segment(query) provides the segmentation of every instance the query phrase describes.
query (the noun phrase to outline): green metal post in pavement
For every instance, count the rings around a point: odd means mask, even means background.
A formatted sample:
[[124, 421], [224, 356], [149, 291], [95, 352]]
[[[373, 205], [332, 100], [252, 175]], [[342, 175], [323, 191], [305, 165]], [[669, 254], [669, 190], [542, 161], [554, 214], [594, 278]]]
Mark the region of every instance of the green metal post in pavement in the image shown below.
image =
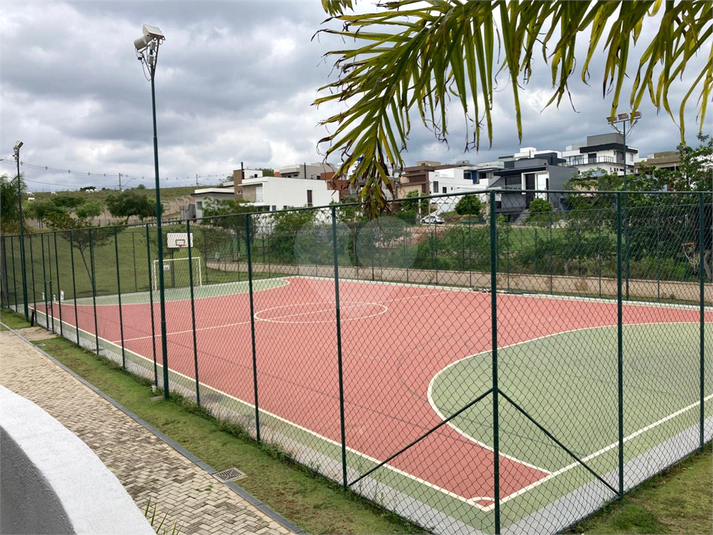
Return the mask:
[[491, 334], [492, 338], [491, 355], [493, 407], [493, 459], [494, 467], [493, 478], [495, 534], [501, 534], [500, 483], [499, 442], [499, 411], [498, 347], [497, 295], [497, 261], [498, 257], [497, 250], [496, 202], [495, 191], [490, 190], [490, 230], [491, 282]]

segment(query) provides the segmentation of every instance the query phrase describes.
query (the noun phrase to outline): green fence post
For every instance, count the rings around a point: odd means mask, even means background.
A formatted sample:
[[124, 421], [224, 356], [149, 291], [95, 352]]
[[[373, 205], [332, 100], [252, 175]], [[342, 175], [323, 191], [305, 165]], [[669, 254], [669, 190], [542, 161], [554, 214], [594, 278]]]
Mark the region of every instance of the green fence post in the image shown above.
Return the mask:
[[57, 300], [59, 312], [59, 325], [60, 335], [63, 336], [63, 325], [62, 298], [62, 293], [60, 276], [58, 256], [57, 237], [57, 233], [55, 230], [54, 235], [54, 240], [55, 262], [56, 269], [55, 271], [57, 279]]
[[597, 246], [598, 268], [598, 273], [599, 295], [600, 299], [602, 296], [602, 260], [601, 243], [602, 231], [601, 233], [602, 225], [602, 212], [603, 211], [599, 210], [598, 215], [598, 242]]
[[46, 329], [50, 331], [49, 322], [49, 308], [47, 300], [47, 281], [46, 270], [45, 253], [44, 238], [44, 234], [40, 234], [42, 257], [43, 286], [43, 300], [45, 308], [46, 325]]
[[534, 236], [535, 258], [535, 264], [534, 268], [535, 270], [535, 274], [538, 274], [539, 269], [538, 268], [538, 230], [536, 225], [534, 228]]
[[657, 273], [656, 277], [657, 281], [657, 301], [660, 302], [660, 238], [660, 207], [658, 204], [656, 207], [656, 224], [657, 232], [656, 255], [656, 261]]
[[10, 239], [11, 247], [11, 257], [13, 269], [13, 290], [15, 305], [15, 312], [19, 314], [19, 306], [17, 298], [17, 284], [16, 265], [14, 249], [13, 237], [11, 235]]
[[3, 278], [2, 282], [3, 284], [5, 301], [8, 309], [10, 307], [9, 294], [9, 286], [7, 265], [6, 244], [6, 237], [2, 235], [2, 240], [1, 247], [2, 245], [3, 263]]
[[[158, 388], [158, 381], [157, 360], [155, 336], [155, 317], [153, 297], [152, 263], [151, 257], [149, 225], [147, 223], [145, 227], [146, 235], [147, 256], [149, 289], [149, 297], [151, 316], [151, 332], [153, 361], [154, 377], [154, 385]], [[207, 266], [206, 268], [206, 280], [207, 278]]]
[[700, 339], [699, 343], [700, 357], [700, 450], [703, 451], [704, 441], [704, 431], [705, 417], [704, 412], [705, 394], [704, 390], [705, 384], [705, 377], [704, 328], [705, 304], [704, 300], [705, 280], [705, 234], [704, 230], [705, 224], [705, 204], [704, 195], [701, 191], [699, 195], [699, 293]]
[[73, 246], [73, 234], [71, 230], [69, 232], [69, 239], [70, 255], [72, 275], [73, 293], [74, 306], [75, 318], [75, 325], [77, 344], [79, 347], [80, 343], [80, 331], [78, 319], [77, 293], [76, 286], [76, 279]]
[[343, 374], [342, 345], [340, 300], [339, 289], [338, 254], [337, 219], [336, 212], [336, 208], [333, 204], [331, 207], [332, 227], [333, 251], [334, 274], [335, 294], [335, 307], [336, 323], [338, 370], [340, 415], [342, 467], [343, 485], [345, 491], [348, 485], [347, 476], [346, 444], [345, 433], [344, 387]]
[[550, 264], [549, 268], [550, 274], [550, 292], [553, 296], [553, 234], [552, 230], [553, 224], [553, 217], [552, 212], [549, 212], [549, 227], [548, 231], [549, 237], [549, 256]]
[[[206, 233], [204, 228], [202, 234], [203, 234], [205, 262], [206, 267], [205, 272], [206, 280], [206, 284], [209, 284], [209, 273], [208, 262], [209, 258], [208, 257], [207, 242]], [[240, 252], [239, 237], [239, 232], [237, 237], [238, 243], [238, 263], [239, 261]], [[239, 275], [239, 263], [238, 265], [238, 277]]]
[[96, 288], [95, 263], [93, 241], [93, 234], [92, 229], [88, 229], [89, 237], [90, 260], [91, 274], [92, 296], [94, 319], [95, 340], [97, 356], [100, 352], [99, 346], [98, 327], [97, 309], [96, 300]]
[[192, 261], [192, 237], [190, 227], [190, 220], [186, 219], [186, 226], [188, 246], [189, 274], [190, 299], [191, 307], [192, 337], [193, 346], [194, 366], [196, 393], [196, 401], [198, 406], [200, 406], [200, 395], [198, 362], [195, 310], [194, 283]]
[[28, 238], [30, 253], [30, 260], [31, 274], [33, 301], [33, 312], [36, 320], [36, 287], [34, 265], [34, 258], [32, 240], [32, 234], [28, 234]]
[[135, 240], [135, 233], [132, 227], [131, 237], [132, 235], [132, 246], [133, 264], [133, 268], [134, 282], [135, 292], [138, 292], [137, 273], [136, 253]]
[[245, 214], [245, 221], [247, 265], [247, 269], [249, 288], [249, 297], [251, 332], [252, 357], [253, 373], [254, 400], [255, 410], [256, 436], [257, 442], [261, 441], [259, 417], [258, 384], [256, 353], [255, 315], [254, 308], [254, 294], [251, 249], [252, 251], [251, 234], [251, 219], [249, 214]]
[[[374, 281], [375, 279], [375, 248], [376, 248], [374, 232], [374, 227], [373, 223], [370, 227], [371, 238], [370, 242], [371, 246], [371, 280]], [[374, 221], [372, 219], [372, 224]]]
[[472, 224], [471, 215], [468, 220], [468, 249], [469, 249], [468, 253], [469, 257], [468, 259], [469, 281], [469, 287], [473, 288], [472, 277]]
[[497, 331], [498, 327], [497, 314], [497, 246], [497, 232], [495, 202], [495, 190], [490, 190], [490, 230], [491, 282], [491, 322], [492, 342], [491, 351], [493, 410], [493, 452], [494, 472], [493, 476], [494, 494], [495, 535], [501, 534], [500, 487], [499, 442], [499, 394], [498, 371], [498, 342]]
[[[403, 264], [406, 270], [406, 281], [408, 284], [409, 280], [409, 267], [407, 257], [408, 259], [407, 251], [406, 234], [404, 234], [403, 239]], [[355, 262], [355, 266], [359, 264]]]
[[52, 297], [53, 288], [51, 278], [47, 281], [49, 285], [49, 294], [50, 298], [49, 302], [50, 306], [50, 311], [52, 319], [52, 331], [54, 334], [55, 330], [55, 323], [54, 318], [55, 320], [54, 311], [54, 301]]
[[622, 192], [617, 192], [616, 202], [617, 218], [617, 362], [618, 384], [618, 451], [619, 487], [619, 495], [622, 496], [624, 492], [624, 436], [623, 413], [623, 316], [622, 293]]
[[623, 217], [625, 228], [625, 281], [626, 299], [629, 300], [630, 296], [630, 286], [629, 282], [630, 278], [630, 230], [628, 206], [628, 192], [624, 193], [623, 204], [624, 215]]
[[510, 271], [510, 223], [508, 220], [506, 223], [506, 262], [507, 282], [507, 286], [508, 292], [511, 290]]
[[116, 267], [118, 300], [119, 312], [119, 318], [122, 360], [122, 368], [126, 370], [125, 347], [124, 340], [123, 317], [121, 296], [120, 269], [119, 259], [118, 240], [118, 230], [116, 225], [113, 229], [114, 234]]

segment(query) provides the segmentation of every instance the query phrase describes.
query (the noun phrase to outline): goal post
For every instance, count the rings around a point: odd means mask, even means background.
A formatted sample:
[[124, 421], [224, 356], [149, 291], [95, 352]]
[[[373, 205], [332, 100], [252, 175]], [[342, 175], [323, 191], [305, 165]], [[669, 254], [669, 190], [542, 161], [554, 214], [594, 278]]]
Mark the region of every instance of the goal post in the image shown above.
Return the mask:
[[[164, 259], [163, 263], [165, 287], [170, 288], [188, 288], [190, 285], [189, 261], [193, 261], [193, 282], [194, 286], [202, 286], [202, 275], [203, 265], [199, 256], [191, 258], [182, 258]], [[152, 266], [153, 288], [154, 291], [158, 290], [159, 284], [158, 274], [159, 264], [159, 260], [153, 260]], [[166, 277], [167, 273], [170, 276]]]

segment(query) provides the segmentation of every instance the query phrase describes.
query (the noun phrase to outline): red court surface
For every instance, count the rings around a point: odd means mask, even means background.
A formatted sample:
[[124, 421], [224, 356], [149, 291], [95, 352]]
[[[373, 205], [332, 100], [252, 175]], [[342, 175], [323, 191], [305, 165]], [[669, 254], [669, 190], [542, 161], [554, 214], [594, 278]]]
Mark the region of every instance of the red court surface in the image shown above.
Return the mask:
[[[429, 382], [442, 368], [467, 356], [491, 350], [490, 295], [466, 290], [340, 280], [346, 435], [347, 447], [379, 461], [388, 457], [441, 422], [428, 400]], [[288, 277], [286, 285], [254, 292], [256, 351], [260, 408], [334, 442], [341, 442], [337, 348], [333, 281]], [[196, 335], [200, 382], [249, 403], [254, 403], [249, 297], [247, 293], [195, 299]], [[389, 463], [391, 467], [478, 506], [485, 506], [493, 493], [493, 452], [486, 446], [470, 440], [449, 426], [444, 427]], [[614, 301], [498, 294], [498, 340], [501, 347], [557, 333], [586, 328], [617, 325], [617, 309]], [[195, 378], [190, 300], [166, 302], [169, 369]], [[150, 307], [146, 304], [123, 305], [124, 340], [127, 349], [152, 360]], [[624, 320], [626, 324], [700, 321], [699, 312], [696, 308], [633, 304], [624, 306]], [[548, 472], [502, 455], [500, 493], [505, 497], [547, 476]], [[99, 338], [120, 344], [118, 305], [101, 305], [97, 306]], [[79, 305], [79, 328], [94, 334], [93, 306]], [[72, 303], [62, 304], [63, 321], [74, 325], [75, 312]], [[160, 332], [158, 308], [155, 304], [156, 332]], [[155, 337], [160, 364], [160, 336]], [[706, 321], [713, 321], [713, 313], [706, 312]], [[483, 370], [490, 374], [489, 362]]]

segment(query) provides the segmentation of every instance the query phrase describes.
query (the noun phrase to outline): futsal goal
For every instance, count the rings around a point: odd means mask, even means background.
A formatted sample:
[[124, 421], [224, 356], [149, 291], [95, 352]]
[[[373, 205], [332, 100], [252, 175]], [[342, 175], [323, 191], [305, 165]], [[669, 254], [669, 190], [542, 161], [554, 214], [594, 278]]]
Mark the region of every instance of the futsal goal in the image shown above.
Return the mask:
[[[190, 286], [191, 278], [189, 269], [190, 265], [189, 262], [192, 262], [193, 272], [193, 286], [202, 286], [202, 277], [203, 265], [200, 257], [195, 257], [191, 259], [187, 258], [182, 258], [164, 259], [163, 263], [164, 279], [164, 288], [186, 288]], [[153, 290], [158, 290], [159, 286], [159, 279], [158, 275], [159, 264], [159, 260], [153, 260], [152, 269], [152, 274]]]

